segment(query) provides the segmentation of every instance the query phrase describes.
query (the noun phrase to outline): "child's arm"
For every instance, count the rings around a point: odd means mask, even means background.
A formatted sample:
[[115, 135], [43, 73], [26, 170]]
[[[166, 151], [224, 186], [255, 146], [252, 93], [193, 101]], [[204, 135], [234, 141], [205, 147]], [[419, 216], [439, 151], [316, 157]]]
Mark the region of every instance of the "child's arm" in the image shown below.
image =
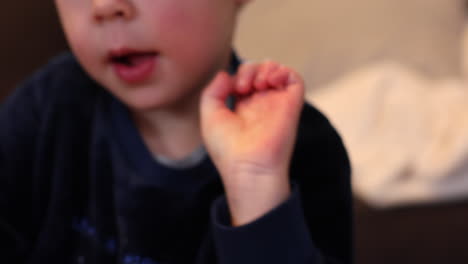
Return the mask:
[[[231, 78], [225, 73], [220, 73], [205, 91], [202, 104], [202, 130], [206, 146], [223, 179], [232, 216], [233, 225], [243, 225], [259, 217], [286, 200], [290, 193], [288, 170], [296, 134], [299, 116], [303, 103], [304, 86], [301, 78], [293, 71], [285, 67], [272, 62], [267, 62], [261, 65], [253, 64], [242, 64], [236, 79]], [[237, 100], [234, 112], [227, 108], [225, 103], [226, 99], [231, 94], [237, 94]]]
[[[237, 227], [223, 227], [223, 202], [217, 202], [213, 210], [215, 225], [214, 232], [218, 257], [222, 263], [320, 263], [324, 262], [351, 263], [351, 203], [349, 162], [341, 141], [326, 119], [310, 106], [303, 108], [303, 94], [304, 88], [302, 80], [294, 71], [270, 62], [259, 65], [243, 65], [236, 78], [232, 79], [224, 73], [218, 75], [205, 92], [202, 103], [202, 128], [206, 146], [221, 175], [226, 191], [227, 204], [230, 218], [227, 222]], [[231, 94], [237, 95], [238, 100], [234, 111], [230, 111], [224, 104], [226, 97]], [[302, 108], [300, 138], [296, 141], [297, 125]], [[294, 150], [294, 167], [290, 165], [294, 142], [299, 143]], [[296, 181], [291, 190], [290, 179]]]

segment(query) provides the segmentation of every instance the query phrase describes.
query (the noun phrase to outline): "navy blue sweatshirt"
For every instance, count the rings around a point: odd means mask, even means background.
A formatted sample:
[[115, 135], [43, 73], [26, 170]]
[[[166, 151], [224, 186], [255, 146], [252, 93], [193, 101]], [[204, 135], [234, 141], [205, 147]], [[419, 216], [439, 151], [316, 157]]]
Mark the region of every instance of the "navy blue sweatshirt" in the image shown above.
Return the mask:
[[68, 53], [55, 59], [21, 85], [0, 107], [0, 263], [95, 264], [115, 263], [130, 264], [173, 264], [180, 263], [259, 264], [352, 263], [352, 220], [349, 161], [341, 139], [324, 116], [306, 103], [301, 114], [297, 140], [290, 168], [292, 194], [285, 202], [249, 224], [232, 228], [220, 176], [208, 156], [194, 166], [182, 169], [169, 167], [157, 162], [145, 146], [125, 106], [91, 79], [83, 70], [72, 55]]

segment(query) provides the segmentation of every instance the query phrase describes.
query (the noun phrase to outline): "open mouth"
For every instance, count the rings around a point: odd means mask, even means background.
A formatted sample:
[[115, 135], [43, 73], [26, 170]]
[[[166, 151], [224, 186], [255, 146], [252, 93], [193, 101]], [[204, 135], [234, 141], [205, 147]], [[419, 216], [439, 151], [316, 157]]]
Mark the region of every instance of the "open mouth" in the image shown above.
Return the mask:
[[123, 52], [119, 54], [111, 54], [110, 57], [110, 61], [112, 64], [116, 64], [123, 65], [129, 67], [136, 66], [150, 59], [154, 59], [157, 55], [157, 52], [136, 52], [130, 51], [132, 52]]
[[159, 53], [152, 51], [137, 51], [126, 49], [122, 49], [118, 50], [109, 52], [109, 62], [114, 70], [117, 76], [122, 80], [126, 82], [132, 83], [141, 82], [147, 80], [154, 72], [156, 68], [157, 60]]

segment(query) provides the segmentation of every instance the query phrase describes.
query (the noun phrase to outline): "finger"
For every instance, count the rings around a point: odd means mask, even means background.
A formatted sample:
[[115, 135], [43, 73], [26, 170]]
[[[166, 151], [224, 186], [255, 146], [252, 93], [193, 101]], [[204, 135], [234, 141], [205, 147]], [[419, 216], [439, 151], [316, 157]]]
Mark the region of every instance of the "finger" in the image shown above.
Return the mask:
[[279, 64], [275, 62], [271, 61], [266, 61], [261, 65], [255, 78], [255, 81], [254, 85], [256, 89], [260, 91], [265, 90], [269, 87], [268, 84], [267, 79], [270, 74], [276, 70], [279, 66]]
[[254, 78], [256, 75], [259, 68], [259, 65], [256, 63], [250, 63], [248, 62], [241, 65], [236, 76], [236, 83], [235, 88], [236, 92], [240, 95], [245, 95], [251, 92]]
[[286, 89], [290, 91], [295, 99], [297, 100], [297, 103], [302, 103], [303, 99], [304, 101], [305, 86], [304, 82], [302, 78], [298, 73], [293, 70], [289, 70], [288, 79], [287, 77], [286, 85]]
[[233, 91], [234, 84], [232, 78], [225, 72], [219, 72], [208, 86], [204, 90], [202, 95], [200, 107], [201, 107], [201, 114], [206, 115], [215, 111], [230, 112], [225, 103], [227, 98]]
[[288, 80], [287, 81], [287, 85], [301, 84], [303, 85], [304, 83], [303, 78], [295, 71], [291, 69], [287, 69], [289, 70]]
[[278, 89], [281, 88], [285, 88], [287, 85], [288, 80], [290, 71], [286, 66], [280, 65], [276, 70], [269, 75], [267, 81], [269, 86], [274, 87]]

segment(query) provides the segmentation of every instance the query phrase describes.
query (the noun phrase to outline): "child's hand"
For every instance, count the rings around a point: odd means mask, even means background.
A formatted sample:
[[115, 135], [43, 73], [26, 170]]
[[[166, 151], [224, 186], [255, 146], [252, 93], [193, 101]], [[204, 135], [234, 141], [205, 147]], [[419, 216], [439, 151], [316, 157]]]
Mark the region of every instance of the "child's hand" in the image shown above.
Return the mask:
[[[245, 64], [241, 66], [235, 79], [224, 72], [219, 73], [204, 91], [201, 104], [201, 118], [202, 132], [205, 145], [223, 180], [234, 225], [241, 225], [256, 219], [281, 203], [288, 197], [290, 192], [288, 171], [296, 136], [298, 120], [303, 103], [304, 84], [300, 76], [292, 70], [273, 62], [267, 62], [260, 64]], [[236, 99], [235, 110], [230, 110], [226, 105], [226, 100], [229, 95], [234, 95]]]

